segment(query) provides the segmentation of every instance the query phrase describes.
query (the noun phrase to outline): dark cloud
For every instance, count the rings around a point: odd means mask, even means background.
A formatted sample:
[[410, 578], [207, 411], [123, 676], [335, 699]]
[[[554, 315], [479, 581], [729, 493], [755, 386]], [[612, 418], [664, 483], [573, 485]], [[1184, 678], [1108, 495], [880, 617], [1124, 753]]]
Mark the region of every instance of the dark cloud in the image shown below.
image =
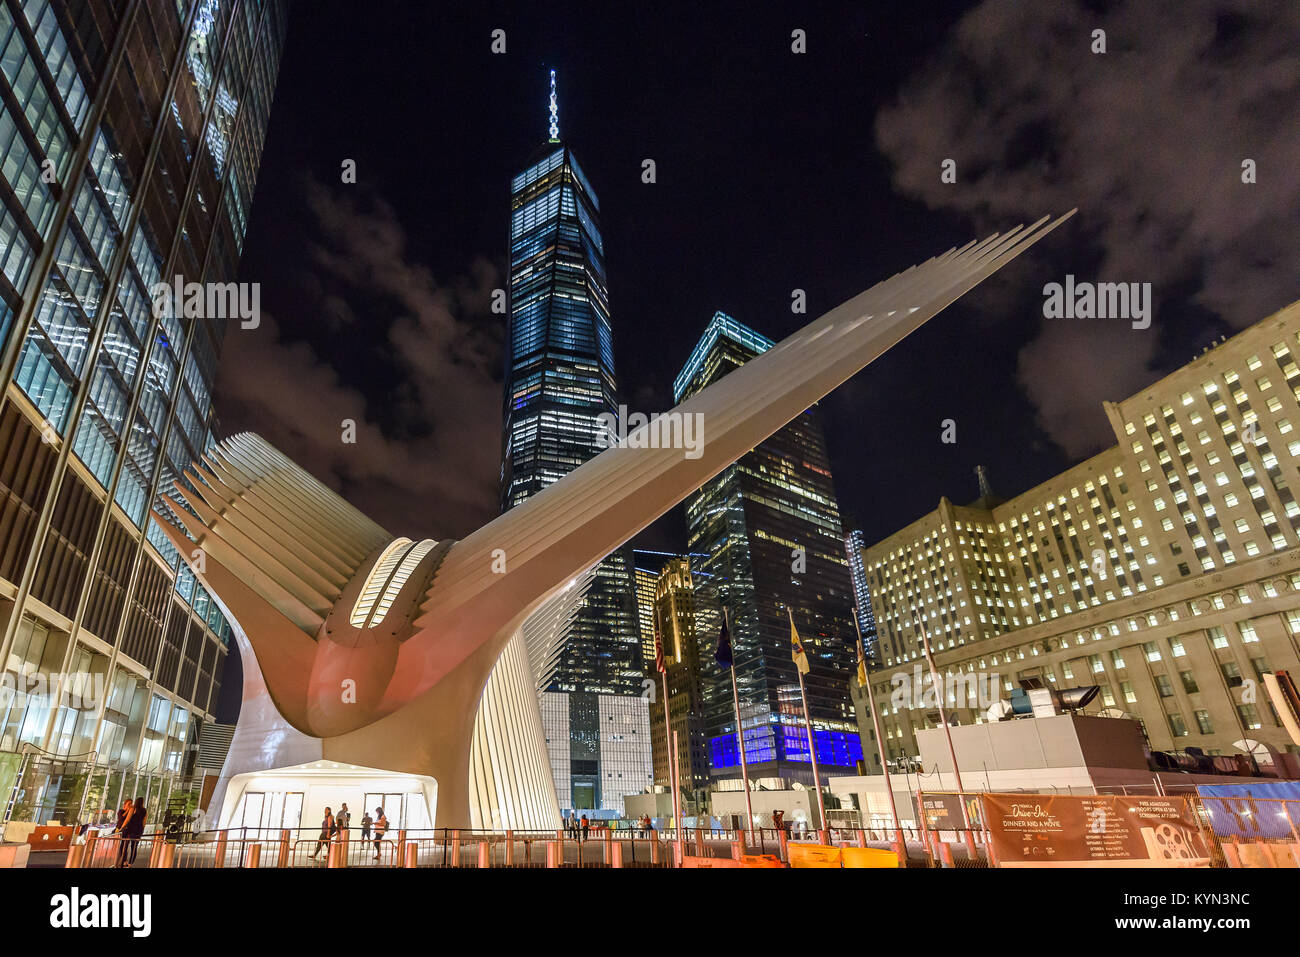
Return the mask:
[[[1110, 5], [1068, 0], [1040, 4], [987, 0], [960, 20], [934, 60], [903, 85], [896, 102], [878, 113], [877, 144], [894, 165], [894, 185], [933, 208], [959, 211], [990, 229], [1079, 206], [1078, 225], [1065, 236], [1076, 248], [1053, 264], [1086, 280], [1153, 282], [1156, 311], [1152, 330], [1132, 330], [1125, 321], [1045, 320], [1020, 354], [1020, 383], [1038, 410], [1041, 426], [1074, 457], [1114, 440], [1099, 407], [1102, 400], [1125, 398], [1168, 367], [1169, 330], [1195, 313], [1210, 314], [1231, 330], [1256, 322], [1300, 296], [1300, 279], [1293, 265], [1300, 228], [1300, 128], [1300, 4], [1189, 0]], [[940, 183], [940, 163], [947, 157], [957, 161], [958, 183]], [[1105, 30], [1108, 53], [1090, 53], [1093, 29]], [[1258, 183], [1240, 181], [1245, 158], [1257, 162]]]
[[[218, 412], [224, 432], [255, 430], [395, 534], [462, 536], [496, 515], [502, 389], [498, 378], [501, 317], [489, 314], [490, 291], [501, 283], [497, 266], [476, 260], [466, 276], [440, 284], [426, 267], [414, 262], [403, 227], [393, 209], [379, 197], [359, 190], [341, 193], [309, 181], [303, 197], [315, 225], [295, 294], [279, 304], [279, 320], [264, 312], [259, 329], [243, 330], [233, 323], [227, 335], [217, 391]], [[342, 443], [342, 421], [356, 422], [357, 443]], [[352, 351], [363, 371], [353, 371], [339, 350]]]

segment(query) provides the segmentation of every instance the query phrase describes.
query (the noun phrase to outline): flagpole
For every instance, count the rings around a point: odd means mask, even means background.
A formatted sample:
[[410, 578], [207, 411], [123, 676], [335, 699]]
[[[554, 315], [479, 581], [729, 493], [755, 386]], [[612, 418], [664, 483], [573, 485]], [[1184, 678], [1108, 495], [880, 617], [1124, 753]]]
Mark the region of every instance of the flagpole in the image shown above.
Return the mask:
[[[682, 867], [685, 852], [682, 826], [680, 820], [675, 832], [677, 846], [676, 857], [677, 866]], [[675, 757], [671, 765], [672, 771], [674, 792], [679, 786], [678, 777], [678, 769]], [[679, 746], [678, 734], [675, 730], [672, 734], [671, 751], [675, 756]], [[697, 832], [699, 822], [697, 817]]]
[[[967, 845], [972, 861], [976, 858], [975, 843], [966, 807], [964, 789], [945, 708], [945, 691], [939, 679], [936, 666], [932, 655], [927, 628], [917, 619], [921, 632], [924, 652], [930, 670], [932, 685], [935, 691], [938, 702], [940, 721], [943, 726], [952, 763], [961, 807]], [[924, 818], [924, 809], [918, 806], [918, 811]]]
[[665, 748], [667, 755], [667, 770], [672, 798], [674, 828], [680, 827], [680, 808], [677, 775], [675, 770], [676, 752], [674, 745], [669, 712], [669, 695], [666, 669], [662, 672], [664, 692], [663, 703], [665, 719]]
[[661, 633], [659, 629], [656, 615], [655, 627], [656, 665], [662, 675], [664, 692], [663, 697], [663, 706], [665, 721], [665, 748], [667, 759], [667, 770], [673, 809], [673, 825], [676, 832], [681, 826], [681, 811], [676, 768], [676, 752], [675, 739], [672, 733], [670, 717], [670, 700], [668, 680]]
[[[747, 844], [752, 844], [752, 830], [754, 822], [750, 789], [743, 737], [743, 731], [738, 696], [738, 686], [735, 665], [735, 646], [733, 641], [730, 670], [733, 690], [733, 702], [736, 716], [738, 745], [742, 770], [742, 778], [745, 792], [746, 814], [746, 821], [745, 832], [747, 836]], [[729, 612], [723, 605], [724, 622], [730, 636]]]
[[[677, 760], [677, 753], [679, 746], [679, 738], [678, 734], [675, 730], [672, 734], [672, 741], [671, 752], [673, 756], [671, 763], [670, 769], [672, 776], [672, 783], [674, 795], [678, 794], [680, 789], [679, 772], [679, 766]], [[680, 813], [680, 806], [677, 804], [677, 812]], [[680, 822], [677, 833], [680, 835]]]
[[[889, 771], [878, 720], [870, 678], [868, 673], [866, 684], [876, 744], [881, 763], [895, 829], [895, 834], [901, 858], [906, 860], [906, 844], [904, 840]], [[865, 655], [856, 606], [852, 611], [858, 643], [858, 650], [864, 673], [866, 673]]]
[[[806, 730], [810, 751], [810, 757], [819, 811], [819, 823], [823, 841], [829, 842], [829, 829], [826, 819], [824, 801], [820, 783], [820, 778], [815, 749], [815, 741], [808, 708], [803, 672], [796, 663], [796, 672], [798, 676]], [[787, 604], [787, 610], [793, 634], [797, 632], [792, 618], [792, 609]]]

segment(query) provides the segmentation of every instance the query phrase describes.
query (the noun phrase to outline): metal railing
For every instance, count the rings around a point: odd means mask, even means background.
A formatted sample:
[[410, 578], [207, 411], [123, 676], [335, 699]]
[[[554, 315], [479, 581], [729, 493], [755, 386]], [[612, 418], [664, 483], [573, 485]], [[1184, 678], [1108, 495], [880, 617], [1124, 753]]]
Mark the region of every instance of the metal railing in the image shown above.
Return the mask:
[[[747, 833], [730, 828], [684, 828], [678, 829], [592, 828], [585, 836], [568, 831], [494, 831], [450, 828], [388, 831], [381, 837], [354, 829], [322, 838], [318, 829], [271, 829], [243, 828], [198, 832], [148, 832], [138, 839], [92, 832], [69, 850], [66, 866], [89, 868], [142, 867], [190, 869], [293, 868], [550, 868], [667, 868], [676, 866], [679, 857], [720, 859], [745, 855], [770, 855], [788, 864], [787, 845], [803, 840], [822, 843], [821, 833], [783, 834], [771, 828], [756, 828]], [[1187, 795], [1213, 867], [1295, 867], [1300, 865], [1300, 799]], [[971, 828], [904, 828], [904, 866], [972, 868], [990, 867], [989, 835], [976, 821]], [[873, 827], [835, 827], [825, 835], [833, 845], [895, 849], [895, 830], [877, 825]]]
[[1240, 868], [1300, 868], [1300, 800], [1247, 796], [1223, 796], [1199, 795], [1192, 800], [1203, 835], [1210, 846], [1213, 866]]
[[484, 831], [465, 829], [390, 830], [381, 837], [354, 829], [323, 837], [317, 829], [236, 828], [216, 831], [171, 833], [151, 832], [136, 841], [117, 834], [91, 834], [70, 849], [66, 866], [83, 868], [164, 867], [183, 869], [357, 867], [545, 868], [550, 867], [669, 867], [674, 861], [671, 843], [662, 833], [628, 830], [590, 832], [585, 838], [562, 831]]

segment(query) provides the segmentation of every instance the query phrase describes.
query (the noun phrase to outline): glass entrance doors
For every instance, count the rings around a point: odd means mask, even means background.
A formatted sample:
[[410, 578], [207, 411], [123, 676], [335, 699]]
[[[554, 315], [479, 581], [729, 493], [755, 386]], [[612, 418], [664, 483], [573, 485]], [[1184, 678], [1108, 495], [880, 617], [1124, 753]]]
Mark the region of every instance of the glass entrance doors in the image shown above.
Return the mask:
[[304, 794], [300, 792], [246, 792], [241, 798], [239, 807], [232, 819], [232, 827], [241, 827], [276, 830], [283, 829], [297, 829], [300, 825]]

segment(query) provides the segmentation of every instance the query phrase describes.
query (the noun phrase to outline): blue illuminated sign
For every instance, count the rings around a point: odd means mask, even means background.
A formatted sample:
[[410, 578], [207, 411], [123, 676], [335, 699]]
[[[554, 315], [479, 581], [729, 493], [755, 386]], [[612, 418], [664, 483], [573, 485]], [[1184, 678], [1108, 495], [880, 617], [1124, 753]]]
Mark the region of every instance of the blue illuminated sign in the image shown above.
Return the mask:
[[[810, 761], [805, 728], [797, 725], [781, 724], [744, 729], [746, 763], [756, 764], [781, 760], [806, 763]], [[819, 729], [814, 729], [819, 766], [852, 768], [864, 757], [860, 738], [856, 733]], [[736, 737], [734, 733], [710, 738], [710, 755], [712, 767], [716, 769], [740, 766]]]

